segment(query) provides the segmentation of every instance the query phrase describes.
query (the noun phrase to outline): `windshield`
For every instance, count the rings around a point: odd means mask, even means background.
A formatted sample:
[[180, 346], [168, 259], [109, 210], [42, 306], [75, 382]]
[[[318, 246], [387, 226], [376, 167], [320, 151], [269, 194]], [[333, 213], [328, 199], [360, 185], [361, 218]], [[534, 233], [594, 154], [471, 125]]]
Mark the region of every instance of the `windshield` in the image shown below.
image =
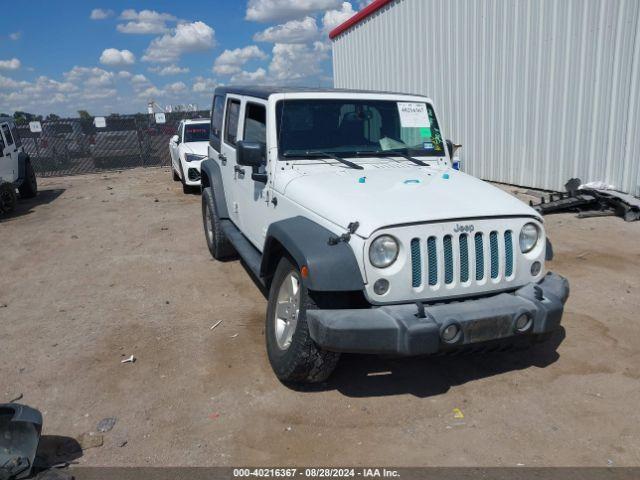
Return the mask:
[[415, 156], [445, 156], [444, 147], [437, 119], [431, 105], [424, 102], [404, 102], [376, 100], [329, 99], [331, 100], [286, 100], [278, 102], [276, 109], [280, 154], [286, 157], [299, 156], [303, 157], [307, 152], [326, 152], [344, 156], [396, 150]]
[[185, 127], [184, 138], [184, 142], [196, 142], [209, 141], [209, 137], [210, 125], [207, 123], [200, 124], [186, 124]]

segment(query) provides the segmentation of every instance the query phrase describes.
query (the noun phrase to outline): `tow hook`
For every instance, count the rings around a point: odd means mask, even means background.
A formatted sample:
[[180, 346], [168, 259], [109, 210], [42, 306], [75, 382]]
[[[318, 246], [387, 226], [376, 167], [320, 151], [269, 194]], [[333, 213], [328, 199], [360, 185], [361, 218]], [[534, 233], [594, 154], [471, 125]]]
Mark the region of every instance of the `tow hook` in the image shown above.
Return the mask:
[[348, 231], [340, 236], [331, 236], [328, 240], [328, 245], [336, 245], [341, 242], [349, 243], [351, 235], [355, 233], [359, 227], [359, 222], [350, 222], [347, 228]]

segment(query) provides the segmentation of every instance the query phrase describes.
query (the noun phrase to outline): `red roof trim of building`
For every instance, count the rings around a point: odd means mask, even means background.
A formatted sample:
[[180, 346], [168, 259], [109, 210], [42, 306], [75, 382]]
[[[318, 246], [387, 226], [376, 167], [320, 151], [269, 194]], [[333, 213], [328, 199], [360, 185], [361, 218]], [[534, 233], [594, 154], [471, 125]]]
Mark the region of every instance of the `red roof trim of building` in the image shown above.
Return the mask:
[[359, 23], [374, 13], [395, 0], [374, 0], [373, 2], [350, 18], [343, 23], [332, 30], [329, 34], [329, 38], [332, 39]]

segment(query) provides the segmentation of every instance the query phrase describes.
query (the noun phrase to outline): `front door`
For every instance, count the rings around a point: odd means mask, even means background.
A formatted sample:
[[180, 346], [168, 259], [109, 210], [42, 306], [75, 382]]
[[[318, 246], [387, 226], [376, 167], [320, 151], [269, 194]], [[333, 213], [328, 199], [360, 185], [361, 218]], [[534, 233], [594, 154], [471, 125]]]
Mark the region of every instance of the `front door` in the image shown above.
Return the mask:
[[[252, 167], [238, 166], [235, 177], [234, 186], [239, 212], [239, 217], [242, 230], [245, 235], [259, 250], [263, 249], [265, 239], [268, 210], [267, 184], [252, 179]], [[267, 103], [257, 99], [250, 99], [243, 104], [240, 127], [241, 140], [266, 144], [266, 119]], [[265, 167], [260, 167], [259, 173], [265, 173]]]
[[0, 126], [1, 135], [0, 146], [2, 150], [2, 157], [0, 160], [0, 177], [3, 181], [14, 182], [17, 176], [18, 158], [19, 153], [8, 123], [2, 123]]
[[180, 173], [179, 154], [178, 148], [179, 144], [182, 140], [183, 123], [181, 122], [179, 125], [176, 135], [178, 136], [178, 142], [170, 141], [169, 147], [170, 151], [171, 160], [174, 171]]

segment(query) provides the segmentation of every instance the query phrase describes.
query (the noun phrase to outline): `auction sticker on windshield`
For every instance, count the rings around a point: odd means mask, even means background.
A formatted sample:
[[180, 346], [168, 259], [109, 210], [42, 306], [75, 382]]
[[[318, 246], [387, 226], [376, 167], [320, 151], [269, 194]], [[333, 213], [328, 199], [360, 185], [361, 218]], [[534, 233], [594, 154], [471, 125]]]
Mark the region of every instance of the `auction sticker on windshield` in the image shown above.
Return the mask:
[[404, 128], [423, 128], [430, 127], [430, 120], [427, 111], [427, 107], [425, 103], [403, 102], [397, 102], [401, 125]]

